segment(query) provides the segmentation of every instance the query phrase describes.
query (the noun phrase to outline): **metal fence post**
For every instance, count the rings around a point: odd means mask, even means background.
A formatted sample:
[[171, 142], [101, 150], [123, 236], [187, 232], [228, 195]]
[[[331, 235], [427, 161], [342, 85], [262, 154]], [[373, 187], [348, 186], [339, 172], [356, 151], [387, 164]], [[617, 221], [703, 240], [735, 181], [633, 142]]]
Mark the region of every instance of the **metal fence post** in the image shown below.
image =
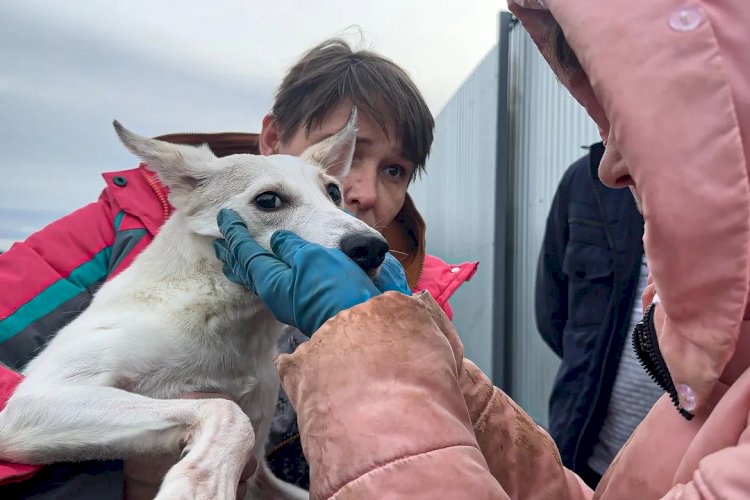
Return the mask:
[[511, 304], [512, 276], [509, 264], [512, 257], [510, 236], [512, 228], [512, 198], [510, 190], [512, 170], [510, 145], [511, 119], [509, 104], [509, 53], [510, 31], [514, 23], [514, 17], [508, 12], [501, 12], [499, 16], [498, 61], [497, 136], [496, 151], [495, 226], [494, 271], [493, 338], [492, 357], [493, 361], [492, 378], [495, 384], [511, 394], [512, 390], [512, 302]]

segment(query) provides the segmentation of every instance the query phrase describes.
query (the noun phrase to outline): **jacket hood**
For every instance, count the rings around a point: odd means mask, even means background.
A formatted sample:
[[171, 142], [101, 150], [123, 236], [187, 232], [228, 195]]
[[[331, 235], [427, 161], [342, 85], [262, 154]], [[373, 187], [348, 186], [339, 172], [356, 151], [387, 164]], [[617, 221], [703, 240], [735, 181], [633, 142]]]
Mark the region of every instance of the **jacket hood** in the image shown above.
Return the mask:
[[747, 74], [750, 12], [744, 0], [681, 3], [649, 0], [509, 0], [510, 10], [517, 16], [549, 63], [551, 59], [546, 43], [553, 28], [559, 24], [582, 69], [569, 75], [556, 75], [597, 124], [608, 147], [598, 171], [603, 182], [617, 188], [634, 182], [645, 220], [644, 244], [654, 285], [667, 318], [658, 332], [658, 344], [676, 387], [687, 387], [695, 396], [694, 410], [702, 406], [733, 355], [747, 307], [750, 270], [750, 194], [745, 153], [750, 147], [750, 79]]

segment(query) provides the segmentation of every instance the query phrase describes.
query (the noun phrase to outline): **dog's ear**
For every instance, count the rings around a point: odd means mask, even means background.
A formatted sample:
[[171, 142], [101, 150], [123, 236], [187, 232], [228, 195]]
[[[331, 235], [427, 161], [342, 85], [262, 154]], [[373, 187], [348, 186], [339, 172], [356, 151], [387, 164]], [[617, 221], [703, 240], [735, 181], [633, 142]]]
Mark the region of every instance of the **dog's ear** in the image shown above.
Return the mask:
[[179, 203], [179, 197], [190, 193], [203, 180], [209, 177], [214, 172], [210, 165], [217, 158], [207, 145], [196, 146], [174, 144], [163, 141], [140, 136], [128, 130], [115, 120], [113, 125], [122, 143], [133, 153], [144, 161], [150, 169], [156, 173], [162, 183], [170, 188], [170, 199], [176, 207]]
[[349, 173], [354, 155], [358, 130], [357, 123], [357, 107], [353, 106], [348, 120], [342, 129], [332, 136], [307, 148], [301, 155], [303, 159], [311, 163], [321, 165], [326, 173], [341, 180]]

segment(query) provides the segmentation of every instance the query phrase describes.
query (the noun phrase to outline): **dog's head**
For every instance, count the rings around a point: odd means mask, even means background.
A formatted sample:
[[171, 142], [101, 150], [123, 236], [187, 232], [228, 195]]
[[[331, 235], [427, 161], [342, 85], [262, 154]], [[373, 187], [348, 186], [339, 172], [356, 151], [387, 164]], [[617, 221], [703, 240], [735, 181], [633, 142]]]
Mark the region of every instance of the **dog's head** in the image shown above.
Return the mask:
[[341, 183], [351, 167], [357, 135], [357, 116], [354, 108], [347, 124], [336, 134], [306, 150], [300, 158], [286, 155], [262, 156], [243, 154], [217, 158], [206, 145], [197, 147], [173, 144], [136, 135], [114, 121], [114, 126], [122, 142], [135, 154], [143, 159], [169, 189], [169, 200], [185, 221], [190, 232], [212, 237], [221, 237], [215, 220], [220, 208], [229, 208], [237, 212], [246, 223], [250, 233], [265, 248], [270, 249], [270, 237], [277, 229], [289, 230], [307, 240], [329, 248], [339, 248], [373, 276], [389, 250], [386, 241], [376, 230], [340, 209], [342, 198]]

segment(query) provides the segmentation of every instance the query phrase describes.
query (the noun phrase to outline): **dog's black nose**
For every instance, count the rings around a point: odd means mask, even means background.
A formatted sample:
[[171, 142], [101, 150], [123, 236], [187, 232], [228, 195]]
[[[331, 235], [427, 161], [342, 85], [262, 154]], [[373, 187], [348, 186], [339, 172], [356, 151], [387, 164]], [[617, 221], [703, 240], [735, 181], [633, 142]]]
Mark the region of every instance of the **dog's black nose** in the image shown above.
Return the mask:
[[368, 271], [375, 269], [382, 264], [389, 249], [388, 243], [380, 235], [365, 234], [358, 233], [345, 236], [341, 239], [340, 250], [357, 263], [363, 270]]

